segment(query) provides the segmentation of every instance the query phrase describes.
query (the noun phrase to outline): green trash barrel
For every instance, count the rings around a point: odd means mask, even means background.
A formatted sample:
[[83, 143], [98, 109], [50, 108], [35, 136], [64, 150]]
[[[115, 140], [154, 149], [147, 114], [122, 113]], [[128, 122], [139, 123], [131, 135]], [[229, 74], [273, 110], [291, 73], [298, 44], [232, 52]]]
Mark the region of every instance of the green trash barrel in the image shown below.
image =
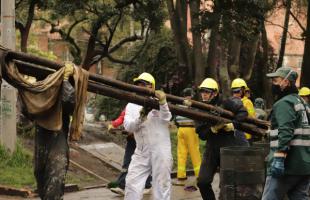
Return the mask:
[[220, 169], [220, 187], [221, 191], [220, 195], [222, 200], [260, 200], [262, 195], [265, 178], [265, 163], [264, 165], [265, 158], [263, 148], [259, 147], [251, 147], [236, 146], [232, 147], [225, 147], [220, 150], [221, 155], [220, 162], [221, 162]]
[[265, 161], [267, 161], [267, 157], [269, 153], [270, 149], [270, 142], [257, 141], [259, 142], [254, 142], [253, 145], [255, 147], [259, 147], [263, 148], [263, 153], [265, 157]]

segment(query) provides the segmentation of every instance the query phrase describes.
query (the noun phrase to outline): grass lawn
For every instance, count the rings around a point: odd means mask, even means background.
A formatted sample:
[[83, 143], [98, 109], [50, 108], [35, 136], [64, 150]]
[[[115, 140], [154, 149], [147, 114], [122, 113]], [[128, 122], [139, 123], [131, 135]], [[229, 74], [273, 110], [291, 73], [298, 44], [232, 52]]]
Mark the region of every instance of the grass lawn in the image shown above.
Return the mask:
[[25, 188], [34, 189], [35, 187], [35, 180], [33, 174], [32, 159], [33, 161], [32, 153], [24, 148], [22, 146], [20, 142], [18, 142], [16, 146], [16, 150], [11, 154], [2, 146], [0, 146], [0, 184], [14, 187], [19, 188]]
[[[22, 146], [21, 142], [17, 142], [16, 151], [11, 154], [2, 146], [0, 144], [0, 184], [3, 185], [18, 188], [36, 189], [36, 185], [33, 168], [33, 153], [27, 149]], [[93, 177], [84, 175], [83, 177], [71, 172], [67, 172], [66, 183], [75, 184], [81, 185], [80, 184], [86, 181], [91, 181], [94, 179]]]

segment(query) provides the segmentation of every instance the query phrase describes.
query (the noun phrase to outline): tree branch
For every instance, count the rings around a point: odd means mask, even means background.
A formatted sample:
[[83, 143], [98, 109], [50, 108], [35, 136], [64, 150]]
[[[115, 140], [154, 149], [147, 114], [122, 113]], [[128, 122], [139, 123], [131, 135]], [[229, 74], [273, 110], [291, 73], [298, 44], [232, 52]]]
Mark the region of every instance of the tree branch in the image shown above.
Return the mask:
[[15, 9], [17, 9], [23, 1], [24, 0], [19, 0], [21, 1], [16, 1], [15, 5]]
[[128, 42], [132, 42], [138, 40], [142, 40], [143, 38], [142, 36], [138, 36], [135, 34], [136, 35], [125, 38], [120, 41], [115, 45], [109, 49], [108, 53], [110, 54], [117, 50], [118, 49], [123, 45]]
[[51, 28], [50, 33], [55, 33], [55, 32], [59, 33], [61, 37], [63, 40], [68, 42], [71, 46], [70, 51], [73, 57], [74, 57], [74, 61], [76, 64], [80, 64], [81, 60], [81, 50], [73, 37], [70, 35], [73, 28], [79, 23], [85, 20], [86, 19], [82, 19], [77, 21], [71, 25], [68, 32], [67, 33], [63, 30], [56, 27], [60, 24], [56, 24], [49, 20], [44, 18], [37, 19], [45, 22], [51, 25]]
[[24, 26], [21, 22], [16, 20], [15, 23], [15, 27], [19, 30], [21, 31], [19, 32], [23, 32], [24, 30]]
[[69, 28], [67, 34], [67, 35], [71, 36], [70, 35], [74, 27], [80, 23], [88, 19], [86, 17], [79, 20], [76, 20]]
[[[291, 32], [287, 31], [288, 35], [289, 33], [290, 39], [298, 40], [302, 40], [301, 41], [305, 40], [305, 37], [297, 38], [299, 37], [294, 37]], [[279, 27], [283, 29], [285, 28], [281, 25], [277, 24], [276, 24], [270, 21], [266, 20], [264, 21], [270, 24], [268, 25], [271, 25]]]
[[290, 14], [293, 18], [298, 24], [301, 29], [304, 31], [302, 32], [306, 32], [306, 29], [305, 28], [298, 19], [292, 12], [291, 10], [290, 13]]
[[36, 0], [32, 0], [29, 6], [28, 13], [29, 14], [27, 20], [25, 27], [26, 30], [30, 29], [30, 27], [31, 27], [34, 16], [34, 13], [35, 7], [38, 2]]
[[[115, 32], [118, 24], [120, 21], [122, 17], [122, 13], [121, 11], [115, 23], [113, 28], [110, 33], [109, 38], [106, 43], [106, 47], [109, 48], [110, 46]], [[108, 49], [107, 50], [108, 52]]]
[[114, 58], [110, 55], [109, 54], [106, 56], [111, 62], [127, 65], [132, 65], [136, 63], [132, 61], [133, 60], [127, 61], [122, 60], [115, 58]]

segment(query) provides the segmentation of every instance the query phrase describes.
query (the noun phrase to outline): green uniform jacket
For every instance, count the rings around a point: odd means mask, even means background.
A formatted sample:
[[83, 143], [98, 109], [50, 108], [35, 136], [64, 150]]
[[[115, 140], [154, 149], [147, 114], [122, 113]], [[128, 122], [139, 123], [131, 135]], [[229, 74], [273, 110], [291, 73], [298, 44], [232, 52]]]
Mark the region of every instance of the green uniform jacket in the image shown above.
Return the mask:
[[287, 152], [287, 156], [285, 160], [285, 174], [290, 175], [310, 175], [310, 127], [309, 123], [310, 109], [304, 102], [297, 94], [291, 94], [282, 98], [275, 103], [272, 110], [271, 117], [270, 145], [271, 149], [268, 158], [268, 165], [267, 174], [270, 175], [270, 166], [272, 162], [274, 152], [279, 151], [283, 151]]

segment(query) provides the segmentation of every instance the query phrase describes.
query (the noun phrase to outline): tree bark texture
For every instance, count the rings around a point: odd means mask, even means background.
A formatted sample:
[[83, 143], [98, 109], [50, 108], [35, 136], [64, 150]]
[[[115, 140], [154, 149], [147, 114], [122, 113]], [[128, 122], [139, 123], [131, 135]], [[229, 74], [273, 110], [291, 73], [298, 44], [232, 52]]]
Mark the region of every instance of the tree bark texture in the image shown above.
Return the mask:
[[303, 86], [310, 87], [310, 77], [309, 79], [310, 71], [310, 3], [308, 0], [307, 18], [307, 24], [306, 31], [305, 36], [306, 34], [305, 41], [304, 53], [303, 57], [301, 73], [301, 86]]
[[273, 98], [271, 94], [272, 94], [271, 87], [271, 80], [268, 78], [267, 78], [266, 74], [269, 73], [268, 62], [269, 58], [268, 53], [269, 47], [267, 34], [265, 26], [265, 24], [263, 24], [261, 37], [262, 39], [263, 57], [263, 66], [260, 66], [263, 68], [262, 73], [262, 79], [263, 95], [264, 100], [265, 98], [266, 103], [266, 107], [269, 108], [272, 106]]
[[258, 46], [259, 40], [259, 35], [256, 35], [253, 39], [244, 43], [244, 47], [243, 47], [246, 52], [246, 56], [247, 55], [244, 61], [244, 66], [241, 67], [241, 74], [242, 78], [246, 81], [249, 81], [251, 77], [254, 65], [256, 54]]
[[192, 34], [193, 44], [193, 52], [195, 71], [195, 77], [194, 75], [195, 85], [197, 86], [202, 82], [205, 77], [205, 67], [203, 63], [202, 43], [201, 38], [201, 33], [199, 29], [198, 31], [198, 27], [200, 23], [199, 15], [200, 7], [200, 0], [191, 0], [190, 3], [190, 9], [191, 23], [192, 31], [191, 29]]
[[174, 5], [174, 0], [167, 0], [167, 4], [170, 21], [171, 26], [173, 34], [174, 34], [174, 43], [176, 48], [178, 61], [179, 66], [182, 67], [186, 66], [188, 70], [188, 78], [193, 79], [194, 72], [191, 53], [191, 49], [187, 38], [187, 2], [184, 0], [176, 0]]
[[231, 79], [232, 80], [236, 78], [240, 77], [240, 61], [241, 43], [242, 43], [240, 38], [234, 35], [233, 34], [229, 43], [229, 47], [228, 72]]
[[290, 15], [291, 4], [291, 0], [286, 0], [286, 11], [285, 15], [284, 26], [282, 35], [280, 48], [279, 57], [277, 65], [277, 69], [278, 68], [282, 67], [284, 55], [285, 54], [285, 50], [287, 37], [288, 28]]
[[209, 46], [207, 58], [207, 77], [213, 78], [216, 80], [218, 80], [218, 75], [217, 77], [218, 72], [219, 60], [219, 56], [220, 52], [219, 43], [220, 36], [218, 30], [218, 25], [215, 25], [211, 30], [211, 32]]
[[228, 72], [228, 66], [227, 68], [228, 60], [228, 48], [227, 41], [223, 39], [222, 39], [220, 44], [221, 48], [220, 59], [219, 74], [219, 78], [220, 86], [222, 93], [222, 95], [224, 99], [229, 97], [231, 93], [230, 86], [231, 83], [230, 78]]

